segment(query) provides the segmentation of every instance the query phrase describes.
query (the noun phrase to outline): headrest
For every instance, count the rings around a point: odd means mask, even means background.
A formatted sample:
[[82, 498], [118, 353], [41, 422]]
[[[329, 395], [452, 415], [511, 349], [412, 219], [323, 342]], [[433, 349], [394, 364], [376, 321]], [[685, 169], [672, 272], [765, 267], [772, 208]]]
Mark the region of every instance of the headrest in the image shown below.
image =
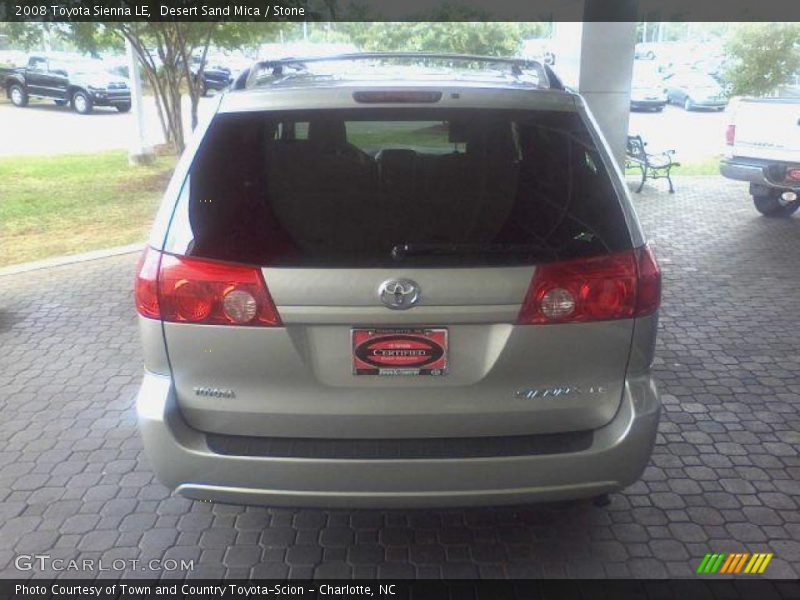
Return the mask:
[[494, 158], [511, 159], [515, 158], [517, 154], [510, 123], [506, 121], [499, 121], [495, 122], [485, 122], [477, 124], [472, 128], [467, 142], [466, 151], [468, 155], [490, 156]]
[[341, 147], [347, 143], [347, 139], [345, 123], [340, 120], [314, 120], [309, 122], [308, 135], [308, 139], [310, 143], [323, 147]]

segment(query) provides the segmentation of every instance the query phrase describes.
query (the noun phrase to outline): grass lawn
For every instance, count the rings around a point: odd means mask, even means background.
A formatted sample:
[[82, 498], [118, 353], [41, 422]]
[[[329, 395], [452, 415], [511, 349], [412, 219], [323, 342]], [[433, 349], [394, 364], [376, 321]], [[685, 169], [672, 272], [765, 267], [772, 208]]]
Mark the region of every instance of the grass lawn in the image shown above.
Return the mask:
[[675, 167], [672, 172], [677, 175], [720, 175], [719, 168], [720, 156], [713, 156], [705, 159], [705, 160], [693, 163], [683, 164], [679, 167]]
[[110, 151], [98, 154], [43, 157], [0, 157], [0, 267], [58, 255], [78, 253], [132, 243], [145, 240], [159, 201], [174, 167], [176, 157], [161, 155], [153, 166], [132, 167], [127, 164], [127, 151]]

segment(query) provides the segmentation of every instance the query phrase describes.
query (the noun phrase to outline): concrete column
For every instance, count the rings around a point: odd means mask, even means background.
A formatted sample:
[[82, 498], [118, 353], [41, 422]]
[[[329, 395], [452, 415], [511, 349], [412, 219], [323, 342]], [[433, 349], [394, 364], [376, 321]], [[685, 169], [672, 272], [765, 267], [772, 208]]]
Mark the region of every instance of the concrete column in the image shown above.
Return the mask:
[[131, 90], [132, 109], [136, 120], [136, 128], [131, 140], [129, 148], [129, 164], [134, 165], [154, 163], [155, 158], [152, 148], [146, 145], [146, 139], [143, 95], [139, 68], [138, 59], [131, 43], [126, 38], [126, 49], [129, 74], [129, 83]]
[[623, 164], [629, 119], [630, 91], [633, 66], [636, 29], [636, 22], [564, 22], [556, 24], [553, 38], [556, 55], [555, 69], [566, 85], [580, 92], [585, 99], [619, 164]]

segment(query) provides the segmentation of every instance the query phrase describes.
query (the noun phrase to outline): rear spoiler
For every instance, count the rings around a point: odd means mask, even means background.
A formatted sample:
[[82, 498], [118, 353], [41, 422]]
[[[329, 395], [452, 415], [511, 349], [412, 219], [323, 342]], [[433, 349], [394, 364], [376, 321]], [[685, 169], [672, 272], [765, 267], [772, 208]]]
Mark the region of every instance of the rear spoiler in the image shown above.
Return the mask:
[[542, 83], [538, 86], [545, 89], [564, 90], [564, 85], [548, 64], [539, 61], [527, 59], [463, 54], [418, 52], [365, 52], [342, 54], [320, 57], [291, 57], [274, 60], [260, 61], [244, 71], [238, 76], [232, 87], [235, 91], [251, 87], [254, 77], [267, 72], [273, 77], [281, 77], [287, 69], [303, 72], [307, 64], [324, 62], [400, 60], [413, 61], [444, 61], [452, 63], [478, 63], [488, 65], [499, 65], [509, 67], [510, 75], [521, 78], [526, 72], [535, 72]]

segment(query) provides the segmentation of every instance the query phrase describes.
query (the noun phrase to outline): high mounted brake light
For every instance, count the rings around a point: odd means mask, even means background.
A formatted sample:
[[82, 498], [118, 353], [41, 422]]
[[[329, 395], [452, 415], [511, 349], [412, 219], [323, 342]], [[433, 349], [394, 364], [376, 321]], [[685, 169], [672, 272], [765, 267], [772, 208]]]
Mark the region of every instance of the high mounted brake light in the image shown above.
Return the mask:
[[441, 100], [442, 96], [442, 91], [357, 91], [353, 93], [353, 97], [356, 102], [369, 104], [386, 103], [435, 103]]
[[785, 180], [789, 182], [800, 182], [800, 167], [787, 167], [785, 173]]
[[660, 301], [661, 278], [659, 268], [648, 245], [639, 248], [606, 256], [579, 259], [539, 265], [536, 269], [518, 318], [519, 324], [541, 324], [598, 321], [622, 319], [645, 316], [657, 311]]
[[160, 253], [150, 248], [146, 248], [140, 260], [135, 280], [135, 293], [137, 310], [142, 316], [172, 322], [203, 324], [253, 326], [281, 326], [281, 321], [258, 267], [239, 265]]

